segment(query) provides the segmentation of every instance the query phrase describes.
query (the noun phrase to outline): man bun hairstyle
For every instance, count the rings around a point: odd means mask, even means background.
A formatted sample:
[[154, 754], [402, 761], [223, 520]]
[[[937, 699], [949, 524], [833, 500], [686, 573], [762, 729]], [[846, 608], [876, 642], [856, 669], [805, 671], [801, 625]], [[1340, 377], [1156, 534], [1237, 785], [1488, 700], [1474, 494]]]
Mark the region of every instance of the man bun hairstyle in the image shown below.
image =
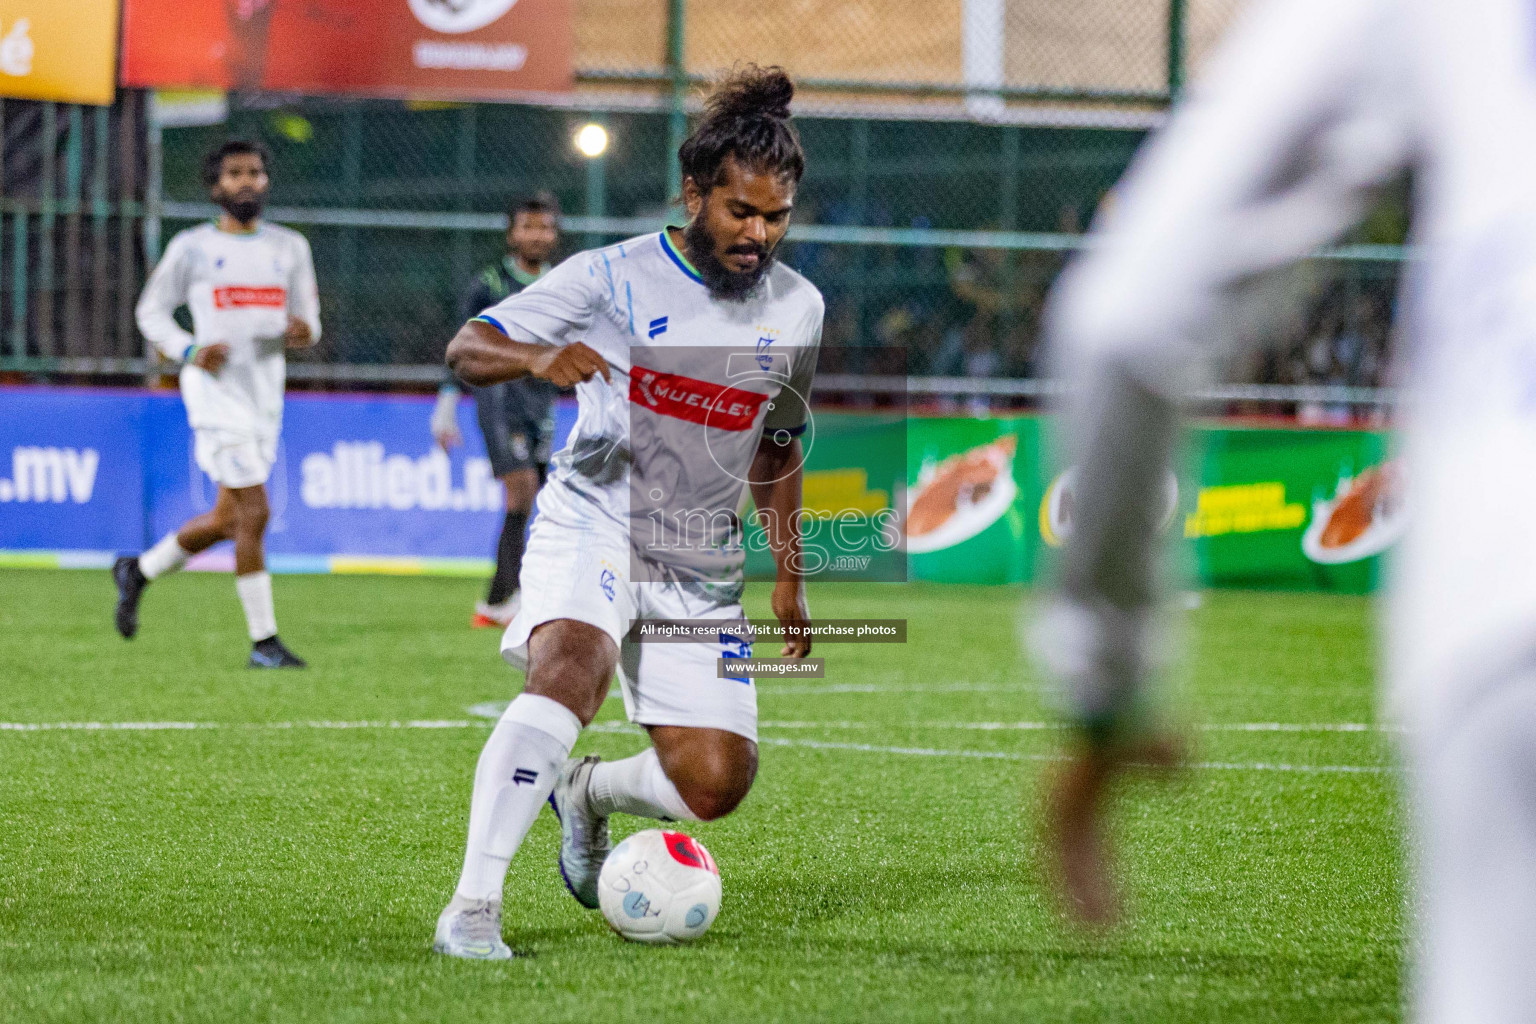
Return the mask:
[[210, 189], [217, 184], [222, 172], [223, 163], [226, 157], [237, 155], [256, 155], [261, 159], [263, 168], [267, 170], [270, 166], [270, 153], [262, 143], [246, 139], [232, 138], [205, 153], [202, 168], [202, 177], [205, 187]]
[[704, 116], [678, 150], [682, 174], [706, 192], [719, 184], [724, 163], [730, 156], [750, 170], [775, 174], [798, 184], [804, 172], [804, 155], [798, 135], [791, 121], [790, 105], [795, 91], [793, 82], [783, 67], [748, 64], [738, 67], [718, 85], [705, 102]]

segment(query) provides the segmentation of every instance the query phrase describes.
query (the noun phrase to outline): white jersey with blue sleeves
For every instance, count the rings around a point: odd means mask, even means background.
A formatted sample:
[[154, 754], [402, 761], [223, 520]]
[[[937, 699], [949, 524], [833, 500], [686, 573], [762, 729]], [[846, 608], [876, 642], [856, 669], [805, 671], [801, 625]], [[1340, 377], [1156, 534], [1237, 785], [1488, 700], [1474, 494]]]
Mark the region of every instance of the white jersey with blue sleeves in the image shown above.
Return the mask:
[[716, 298], [663, 231], [575, 255], [534, 284], [477, 317], [517, 341], [561, 346], [581, 340], [612, 366], [612, 383], [598, 377], [577, 387], [578, 420], [565, 447], [553, 457], [550, 481], [539, 497], [539, 513], [578, 523], [602, 516], [628, 529], [638, 550], [659, 542], [671, 553], [664, 559], [699, 575], [716, 578], [739, 572], [741, 556], [730, 544], [733, 522], [760, 439], [766, 430], [786, 437], [805, 431], [825, 307], [819, 291], [794, 270], [776, 263], [753, 294], [739, 302]]

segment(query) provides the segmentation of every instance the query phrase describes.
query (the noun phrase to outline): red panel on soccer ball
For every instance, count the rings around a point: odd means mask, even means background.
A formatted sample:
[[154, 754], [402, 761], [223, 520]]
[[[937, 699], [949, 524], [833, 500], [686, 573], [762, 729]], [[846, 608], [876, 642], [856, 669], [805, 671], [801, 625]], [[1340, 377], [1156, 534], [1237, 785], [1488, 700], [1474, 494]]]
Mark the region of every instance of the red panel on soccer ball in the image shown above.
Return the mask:
[[718, 869], [711, 856], [705, 848], [691, 837], [683, 833], [670, 831], [664, 831], [666, 847], [673, 859], [686, 866], [704, 869], [718, 875]]

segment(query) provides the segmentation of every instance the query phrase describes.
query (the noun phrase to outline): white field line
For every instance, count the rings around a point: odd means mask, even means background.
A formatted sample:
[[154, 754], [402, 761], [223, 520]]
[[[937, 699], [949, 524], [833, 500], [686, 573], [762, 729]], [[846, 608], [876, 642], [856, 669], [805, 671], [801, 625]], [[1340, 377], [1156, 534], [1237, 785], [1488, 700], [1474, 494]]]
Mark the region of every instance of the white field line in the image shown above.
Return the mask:
[[[768, 745], [830, 750], [841, 750], [941, 758], [963, 758], [1016, 761], [1051, 762], [1065, 760], [1064, 755], [1054, 754], [959, 750], [889, 746], [853, 743], [826, 742], [769, 737], [760, 738], [760, 742]], [[1238, 763], [1228, 762], [1198, 762], [1188, 766], [1197, 769], [1308, 773], [1381, 774], [1393, 771], [1389, 766], [1334, 765], [1300, 765], [1276, 762]]]
[[[485, 713], [493, 705], [476, 705], [468, 710], [480, 716], [477, 720], [317, 720], [252, 723], [151, 721], [133, 722], [68, 722], [34, 723], [0, 722], [0, 731], [182, 731], [215, 729], [276, 730], [299, 729], [338, 730], [379, 729], [458, 729], [489, 726], [493, 716]], [[981, 731], [1055, 731], [1067, 728], [1066, 723], [1049, 721], [985, 722], [933, 722], [877, 723], [849, 721], [820, 722], [763, 720], [758, 724], [763, 728], [799, 730], [930, 729]], [[1193, 727], [1202, 731], [1305, 733], [1355, 733], [1400, 731], [1391, 726], [1362, 723], [1298, 723], [1257, 722], [1253, 723], [1201, 723]], [[617, 723], [600, 723], [590, 728], [601, 731]]]
[[[763, 728], [856, 730], [863, 729], [943, 729], [985, 731], [1054, 731], [1069, 728], [1068, 723], [1056, 721], [968, 722], [935, 721], [925, 722], [877, 723], [847, 721], [827, 722], [787, 721], [765, 721], [759, 723]], [[1336, 733], [1400, 732], [1392, 726], [1363, 723], [1301, 723], [1255, 722], [1251, 723], [1203, 723], [1192, 726], [1197, 730], [1223, 732]]]
[[[302, 729], [330, 730], [485, 729], [491, 724], [485, 720], [323, 721], [323, 720], [258, 723], [178, 722], [105, 722], [0, 723], [0, 732], [93, 731], [289, 730]], [[760, 743], [772, 746], [834, 751], [848, 751], [906, 756], [1035, 762], [1060, 761], [1063, 756], [1056, 754], [965, 750], [820, 741], [779, 737], [760, 737]], [[1310, 765], [1275, 762], [1201, 762], [1190, 765], [1195, 769], [1323, 774], [1386, 774], [1394, 770], [1388, 766], [1336, 765]], [[588, 727], [591, 732], [641, 735], [641, 728], [626, 722], [603, 722]]]
[[[758, 723], [761, 728], [847, 730], [896, 728], [973, 730], [978, 731], [1054, 731], [1068, 728], [1068, 723], [1056, 721], [976, 722], [935, 721], [892, 723], [878, 723], [851, 721], [818, 722], [806, 721], [762, 720]], [[1398, 727], [1368, 723], [1307, 723], [1250, 722], [1246, 723], [1201, 723], [1191, 727], [1198, 730], [1215, 732], [1339, 733], [1400, 732]], [[465, 709], [476, 717], [498, 719], [509, 704], [505, 700], [474, 704]], [[609, 699], [619, 694], [614, 690]]]
[[440, 729], [484, 728], [492, 724], [482, 720], [331, 721], [322, 720], [255, 723], [186, 722], [74, 722], [28, 723], [0, 722], [0, 732], [75, 731], [181, 731], [204, 730], [282, 730], [305, 729], [328, 730]]
[[876, 683], [813, 685], [764, 685], [759, 681], [757, 688], [759, 697], [787, 695], [831, 695], [855, 693], [943, 693], [978, 692], [1023, 693], [1036, 689], [1024, 683], [985, 684], [981, 683], [931, 684], [884, 684]]

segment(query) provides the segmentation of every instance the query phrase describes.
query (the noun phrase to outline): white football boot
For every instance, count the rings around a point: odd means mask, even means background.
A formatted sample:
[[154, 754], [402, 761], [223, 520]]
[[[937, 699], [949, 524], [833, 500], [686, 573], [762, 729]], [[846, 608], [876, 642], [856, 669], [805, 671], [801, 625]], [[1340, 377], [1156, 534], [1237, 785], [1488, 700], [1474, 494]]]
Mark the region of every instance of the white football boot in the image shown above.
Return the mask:
[[466, 959], [483, 960], [511, 960], [515, 954], [501, 938], [501, 900], [475, 900], [460, 896], [456, 893], [438, 919], [433, 947], [435, 952]]
[[559, 854], [560, 873], [569, 891], [584, 908], [595, 909], [599, 907], [598, 886], [599, 873], [611, 849], [608, 817], [595, 815], [590, 809], [587, 796], [592, 769], [602, 759], [595, 754], [581, 758], [570, 758], [548, 799], [561, 825], [562, 839]]

